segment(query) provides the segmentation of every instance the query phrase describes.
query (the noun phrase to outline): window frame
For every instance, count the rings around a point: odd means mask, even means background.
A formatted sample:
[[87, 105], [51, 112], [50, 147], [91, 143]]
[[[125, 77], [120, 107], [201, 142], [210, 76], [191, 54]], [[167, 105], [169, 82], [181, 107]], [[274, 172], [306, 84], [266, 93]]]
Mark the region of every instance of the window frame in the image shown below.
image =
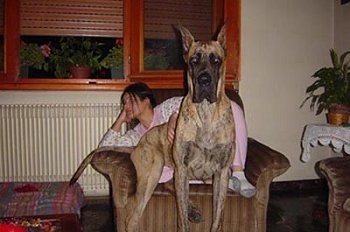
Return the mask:
[[[141, 58], [143, 57], [143, 0], [124, 0], [124, 24], [123, 28], [124, 48], [124, 71], [125, 79], [120, 80], [102, 79], [24, 79], [18, 78], [20, 70], [20, 59], [19, 55], [20, 45], [20, 0], [4, 0], [4, 69], [0, 74], [0, 90], [122, 90], [128, 85], [133, 82], [140, 81], [144, 81], [152, 88], [183, 88], [184, 84], [184, 70], [143, 71]], [[214, 21], [213, 25], [219, 25], [223, 17], [226, 24], [227, 30], [227, 47], [226, 86], [231, 87], [240, 80], [240, 0], [213, 0], [216, 6], [213, 14]]]

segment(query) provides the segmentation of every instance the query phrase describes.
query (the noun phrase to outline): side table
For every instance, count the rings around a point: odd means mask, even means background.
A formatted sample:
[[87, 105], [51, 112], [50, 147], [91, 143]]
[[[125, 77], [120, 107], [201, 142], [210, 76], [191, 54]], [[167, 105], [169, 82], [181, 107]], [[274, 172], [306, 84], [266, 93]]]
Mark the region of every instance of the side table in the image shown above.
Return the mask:
[[322, 145], [332, 145], [335, 152], [339, 152], [343, 151], [348, 154], [350, 154], [350, 127], [340, 126], [336, 126], [328, 124], [308, 124], [305, 128], [302, 139], [302, 145], [303, 151], [301, 157], [302, 162], [307, 162], [310, 158], [310, 145], [315, 146], [319, 144]]

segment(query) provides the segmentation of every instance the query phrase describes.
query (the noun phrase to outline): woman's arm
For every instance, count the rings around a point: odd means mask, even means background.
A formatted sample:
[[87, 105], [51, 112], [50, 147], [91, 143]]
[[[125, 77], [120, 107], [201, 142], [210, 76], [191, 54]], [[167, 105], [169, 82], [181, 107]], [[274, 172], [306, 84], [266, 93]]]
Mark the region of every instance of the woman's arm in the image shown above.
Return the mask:
[[113, 146], [122, 146], [131, 147], [136, 146], [139, 141], [141, 137], [139, 133], [135, 130], [133, 129], [129, 130], [124, 134], [123, 134], [112, 129], [108, 129], [100, 141], [98, 147]]

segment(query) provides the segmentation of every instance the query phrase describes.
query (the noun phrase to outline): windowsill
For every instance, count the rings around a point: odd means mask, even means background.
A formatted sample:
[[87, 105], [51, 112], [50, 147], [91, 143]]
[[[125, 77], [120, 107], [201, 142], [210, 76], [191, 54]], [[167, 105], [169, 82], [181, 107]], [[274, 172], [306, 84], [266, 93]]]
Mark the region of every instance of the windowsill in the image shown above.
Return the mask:
[[164, 81], [154, 80], [136, 79], [132, 81], [128, 79], [119, 80], [85, 79], [67, 79], [45, 80], [38, 80], [33, 79], [29, 80], [22, 80], [18, 82], [14, 83], [0, 82], [0, 90], [78, 90], [76, 91], [83, 90], [124, 90], [126, 86], [132, 83], [141, 81], [146, 82], [149, 87], [152, 88], [162, 89], [167, 88], [183, 88], [183, 83], [178, 80], [162, 80]]

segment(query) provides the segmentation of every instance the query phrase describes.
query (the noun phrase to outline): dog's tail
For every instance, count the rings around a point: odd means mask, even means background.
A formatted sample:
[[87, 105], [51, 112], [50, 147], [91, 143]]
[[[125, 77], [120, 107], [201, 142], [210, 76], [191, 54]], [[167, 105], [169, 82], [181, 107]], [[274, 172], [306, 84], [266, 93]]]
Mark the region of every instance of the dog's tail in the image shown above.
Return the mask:
[[113, 165], [117, 162], [118, 164], [122, 160], [125, 155], [129, 156], [133, 149], [134, 148], [128, 147], [100, 147], [90, 152], [88, 156], [84, 159], [70, 180], [70, 185], [72, 185], [76, 182], [83, 172], [88, 165], [91, 164], [93, 168], [104, 175], [112, 175]]
[[86, 157], [80, 165], [77, 170], [72, 177], [70, 181], [70, 185], [74, 184], [78, 179], [88, 165], [91, 164], [94, 169], [105, 176], [111, 183], [113, 192], [113, 198], [115, 202], [115, 207], [124, 207], [128, 200], [128, 198], [136, 192], [136, 176], [137, 176], [135, 167], [131, 159], [130, 155], [133, 149], [134, 148], [128, 147], [102, 147], [94, 150]]
[[91, 162], [91, 160], [92, 160], [97, 149], [93, 151], [86, 157], [85, 158], [82, 163], [81, 163], [76, 171], [70, 180], [70, 185], [73, 185], [78, 179], [81, 175], [85, 169]]

